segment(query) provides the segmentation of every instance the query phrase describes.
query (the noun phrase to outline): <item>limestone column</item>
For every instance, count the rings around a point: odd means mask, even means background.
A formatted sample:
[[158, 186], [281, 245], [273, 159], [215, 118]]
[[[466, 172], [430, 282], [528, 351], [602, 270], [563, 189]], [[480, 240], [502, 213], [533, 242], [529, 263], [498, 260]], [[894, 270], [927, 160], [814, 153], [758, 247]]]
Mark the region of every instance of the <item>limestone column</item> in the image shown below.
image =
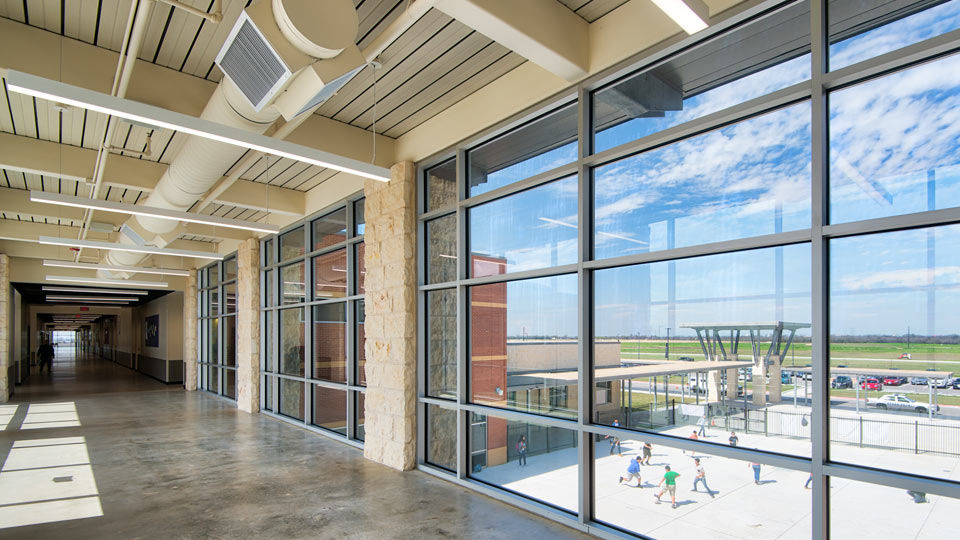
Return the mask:
[[767, 363], [761, 358], [758, 364], [754, 366], [752, 378], [753, 388], [753, 402], [755, 405], [762, 406], [766, 403], [766, 383]]
[[260, 352], [259, 306], [260, 302], [259, 267], [259, 241], [255, 238], [248, 238], [240, 244], [237, 257], [238, 265], [236, 333], [237, 339], [237, 405], [240, 410], [250, 413], [259, 412]]
[[365, 321], [367, 390], [365, 402], [365, 457], [399, 470], [412, 469], [416, 463], [416, 241], [415, 166], [408, 161], [392, 166], [390, 182], [385, 183], [369, 180], [365, 182], [365, 213], [366, 317]]
[[770, 380], [768, 387], [769, 391], [769, 395], [768, 402], [773, 403], [780, 403], [782, 398], [782, 372], [781, 365], [778, 357], [772, 357], [768, 368]]
[[8, 375], [10, 366], [9, 362], [13, 336], [10, 330], [10, 304], [12, 300], [10, 292], [10, 272], [8, 255], [0, 253], [0, 403], [7, 402], [13, 382], [9, 380]]
[[187, 278], [183, 304], [184, 336], [183, 340], [184, 376], [184, 386], [187, 391], [197, 391], [198, 353], [198, 288], [197, 283], [198, 271], [193, 268]]
[[727, 386], [726, 389], [726, 399], [735, 401], [738, 397], [739, 377], [739, 369], [736, 368], [726, 369]]

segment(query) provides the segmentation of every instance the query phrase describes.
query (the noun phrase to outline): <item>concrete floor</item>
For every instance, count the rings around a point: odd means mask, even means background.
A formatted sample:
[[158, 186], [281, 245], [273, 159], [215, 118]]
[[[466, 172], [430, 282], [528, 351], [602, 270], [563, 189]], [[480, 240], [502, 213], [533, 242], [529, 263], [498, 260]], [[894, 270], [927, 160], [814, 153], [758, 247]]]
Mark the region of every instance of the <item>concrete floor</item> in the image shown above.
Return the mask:
[[53, 376], [33, 377], [29, 384], [18, 388], [13, 402], [0, 408], [0, 538], [437, 538], [586, 538], [580, 533], [420, 472], [399, 473], [364, 459], [359, 450], [265, 416], [239, 413], [232, 404], [202, 392], [186, 392], [176, 386], [167, 386], [109, 362], [90, 359], [75, 361], [66, 354], [59, 354]]

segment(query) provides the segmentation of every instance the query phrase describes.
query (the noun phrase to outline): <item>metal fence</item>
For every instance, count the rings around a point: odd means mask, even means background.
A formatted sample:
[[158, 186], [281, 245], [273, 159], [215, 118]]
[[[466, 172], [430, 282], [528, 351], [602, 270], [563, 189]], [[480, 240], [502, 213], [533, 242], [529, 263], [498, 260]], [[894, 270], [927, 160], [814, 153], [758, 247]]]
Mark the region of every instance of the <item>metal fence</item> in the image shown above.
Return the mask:
[[616, 410], [603, 411], [595, 413], [595, 422], [599, 424], [612, 425], [616, 419], [620, 426], [628, 428], [653, 430], [677, 425], [678, 414], [676, 401], [672, 399], [666, 403], [634, 405], [631, 412], [626, 406]]

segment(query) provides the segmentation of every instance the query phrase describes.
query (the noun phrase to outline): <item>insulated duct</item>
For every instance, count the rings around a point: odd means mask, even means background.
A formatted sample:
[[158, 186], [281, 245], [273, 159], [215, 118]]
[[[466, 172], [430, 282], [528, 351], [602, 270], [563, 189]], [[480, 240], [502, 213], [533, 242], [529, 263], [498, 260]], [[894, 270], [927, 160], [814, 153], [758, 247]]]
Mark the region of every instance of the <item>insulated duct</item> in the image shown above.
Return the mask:
[[[357, 14], [351, 0], [261, 0], [248, 7], [237, 22], [217, 59], [225, 75], [204, 108], [201, 118], [263, 135], [281, 116], [281, 111], [299, 111], [329, 84], [364, 64], [363, 58], [354, 43], [359, 25]], [[190, 135], [144, 204], [145, 206], [185, 211], [202, 198], [245, 152], [244, 148]], [[148, 243], [164, 247], [178, 226], [178, 222], [135, 215], [128, 222], [124, 230], [134, 234], [121, 234], [117, 242], [134, 245], [138, 234]], [[146, 257], [142, 254], [111, 250], [103, 259], [110, 265], [135, 266]], [[268, 62], [281, 63], [283, 74], [278, 76], [277, 69], [265, 70], [264, 54], [269, 54]], [[116, 272], [100, 271], [102, 277], [117, 277]], [[282, 96], [287, 104], [280, 108], [275, 102]], [[286, 92], [296, 82], [297, 92]], [[250, 87], [262, 91], [252, 96]], [[287, 121], [295, 115], [286, 113]]]

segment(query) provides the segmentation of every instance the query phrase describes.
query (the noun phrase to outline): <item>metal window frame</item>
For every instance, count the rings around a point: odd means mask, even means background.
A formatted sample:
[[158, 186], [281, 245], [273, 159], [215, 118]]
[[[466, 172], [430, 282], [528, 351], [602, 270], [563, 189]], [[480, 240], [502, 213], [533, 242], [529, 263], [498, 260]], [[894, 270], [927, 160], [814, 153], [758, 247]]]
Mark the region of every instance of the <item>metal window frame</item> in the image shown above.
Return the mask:
[[[634, 538], [638, 535], [594, 520], [593, 436], [635, 437], [641, 432], [591, 424], [593, 273], [601, 269], [792, 245], [807, 245], [811, 254], [812, 361], [813, 389], [810, 458], [642, 432], [652, 442], [743, 461], [752, 461], [813, 474], [813, 488], [811, 499], [812, 538], [820, 540], [830, 538], [830, 476], [960, 498], [960, 482], [831, 461], [829, 432], [829, 240], [836, 238], [936, 226], [960, 224], [960, 207], [834, 224], [829, 222], [828, 99], [829, 93], [960, 52], [960, 29], [829, 72], [828, 68], [827, 0], [810, 0], [810, 79], [594, 154], [590, 99], [593, 92], [666, 62], [687, 51], [707, 44], [716, 36], [792, 6], [795, 0], [761, 0], [712, 21], [712, 27], [694, 36], [673, 36], [652, 50], [643, 52], [548, 98], [419, 162], [417, 191], [418, 307], [417, 322], [418, 368], [417, 381], [418, 469], [589, 533], [608, 538]], [[811, 109], [811, 219], [810, 228], [604, 259], [592, 258], [593, 172], [597, 167], [806, 101]], [[578, 275], [578, 417], [572, 420], [470, 403], [469, 395], [469, 286], [570, 274]], [[578, 175], [578, 263], [478, 278], [469, 278], [468, 209], [572, 175]], [[469, 465], [470, 415], [475, 413], [573, 430], [578, 434], [578, 515], [574, 517], [533, 499], [471, 479]], [[468, 151], [566, 105], [575, 99], [578, 109], [578, 155], [575, 161], [471, 198], [467, 190]], [[426, 293], [446, 289], [457, 291], [457, 388], [455, 401], [428, 396], [426, 378], [428, 338]], [[455, 216], [457, 240], [457, 273], [454, 281], [427, 283], [427, 223], [448, 215]], [[432, 405], [457, 412], [457, 468], [452, 472], [427, 462], [427, 407]], [[457, 174], [457, 202], [426, 210], [427, 171], [453, 158]]]

